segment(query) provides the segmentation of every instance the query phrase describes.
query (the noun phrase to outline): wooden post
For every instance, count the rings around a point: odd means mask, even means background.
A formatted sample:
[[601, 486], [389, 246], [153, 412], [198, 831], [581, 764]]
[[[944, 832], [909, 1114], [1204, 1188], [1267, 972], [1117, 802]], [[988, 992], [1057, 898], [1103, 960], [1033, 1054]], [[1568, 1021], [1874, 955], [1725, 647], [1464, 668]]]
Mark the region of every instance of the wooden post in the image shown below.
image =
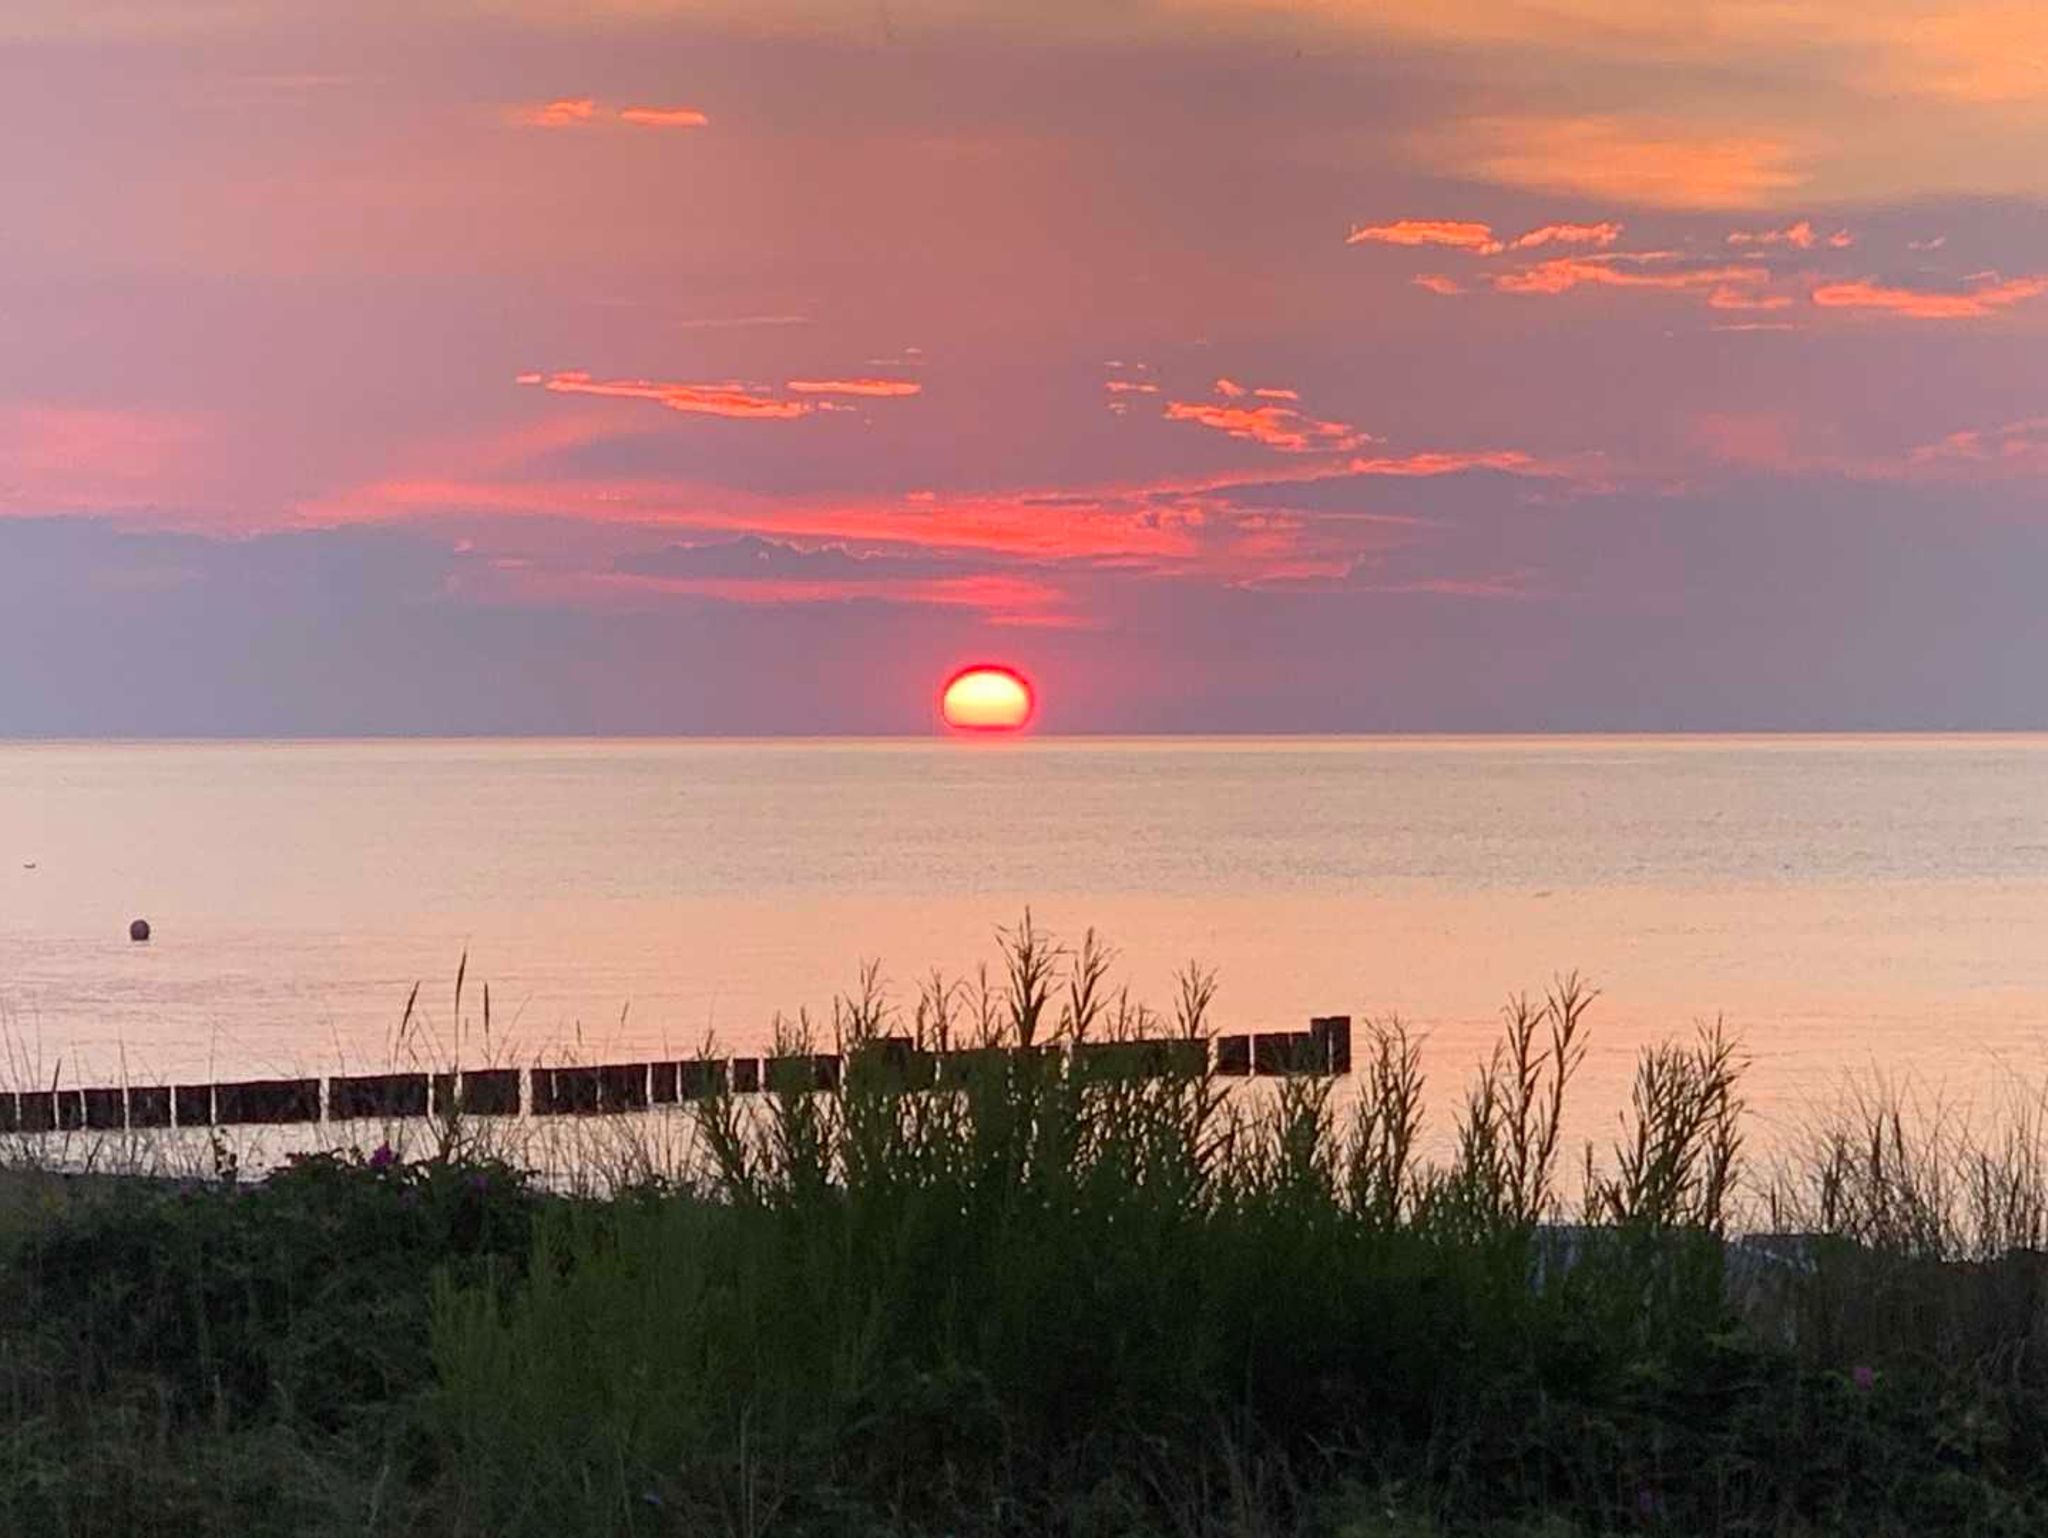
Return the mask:
[[1352, 1018], [1346, 1014], [1326, 1017], [1316, 1017], [1311, 1019], [1311, 1033], [1321, 1044], [1323, 1063], [1322, 1071], [1334, 1076], [1349, 1075], [1352, 1065]]
[[208, 1126], [213, 1124], [213, 1086], [203, 1085], [181, 1085], [173, 1087], [173, 1097], [176, 1125], [180, 1127], [193, 1126]]
[[172, 1124], [171, 1090], [167, 1085], [129, 1088], [127, 1110], [129, 1127], [145, 1129], [169, 1128]]
[[381, 1074], [330, 1078], [327, 1088], [327, 1114], [330, 1121], [408, 1117], [423, 1117], [429, 1113], [429, 1083], [426, 1074]]
[[596, 1070], [598, 1094], [597, 1110], [607, 1114], [645, 1110], [649, 1104], [649, 1064], [641, 1063], [599, 1066]]
[[83, 1090], [83, 1114], [85, 1127], [90, 1130], [124, 1130], [128, 1124], [125, 1096], [120, 1088], [99, 1088]]

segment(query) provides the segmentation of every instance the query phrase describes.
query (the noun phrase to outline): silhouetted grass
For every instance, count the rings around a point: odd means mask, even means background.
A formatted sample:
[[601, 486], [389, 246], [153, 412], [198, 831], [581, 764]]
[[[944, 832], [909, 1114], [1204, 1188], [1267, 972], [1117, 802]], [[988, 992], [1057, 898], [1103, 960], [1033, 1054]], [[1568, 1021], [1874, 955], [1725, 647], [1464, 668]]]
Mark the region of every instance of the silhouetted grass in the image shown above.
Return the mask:
[[[2048, 1283], [2031, 1250], [2044, 1209], [2038, 1118], [1982, 1138], [1889, 1096], [1850, 1101], [1762, 1181], [1745, 1177], [1740, 1053], [1716, 1028], [1644, 1053], [1612, 1147], [1566, 1151], [1560, 1133], [1593, 995], [1573, 978], [1506, 1009], [1501, 1047], [1464, 1087], [1442, 1161], [1427, 1160], [1421, 1047], [1396, 1020], [1366, 1026], [1353, 1099], [1321, 1079], [1128, 1078], [1102, 1057], [997, 1053], [932, 1091], [875, 1043], [900, 1029], [931, 1050], [1206, 1033], [1214, 981], [1190, 968], [1164, 1018], [1112, 987], [1110, 952], [1090, 935], [1069, 952], [1024, 921], [994, 979], [928, 980], [899, 1012], [871, 970], [826, 1024], [785, 1022], [780, 1046], [847, 1053], [838, 1090], [705, 1099], [672, 1116], [581, 1122], [592, 1185], [552, 1191], [449, 1134], [421, 1161], [311, 1157], [261, 1183], [56, 1183], [13, 1211], [0, 1283], [0, 1531], [876, 1534], [2037, 1533], [2048, 1529], [2048, 1396], [2036, 1334]], [[1746, 1222], [1776, 1222], [1776, 1238], [1731, 1239]]]

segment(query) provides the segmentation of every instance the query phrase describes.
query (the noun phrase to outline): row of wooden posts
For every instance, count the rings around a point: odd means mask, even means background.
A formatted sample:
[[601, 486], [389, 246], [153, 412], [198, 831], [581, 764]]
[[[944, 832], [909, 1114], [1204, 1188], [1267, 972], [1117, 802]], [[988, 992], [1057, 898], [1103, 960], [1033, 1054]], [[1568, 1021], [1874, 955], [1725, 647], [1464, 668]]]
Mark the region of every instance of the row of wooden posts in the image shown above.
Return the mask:
[[[296, 1124], [448, 1115], [496, 1117], [617, 1114], [729, 1095], [837, 1090], [849, 1062], [837, 1052], [645, 1062], [591, 1066], [475, 1069], [443, 1073], [398, 1073], [229, 1082], [0, 1092], [0, 1132], [110, 1131], [202, 1126]], [[921, 1051], [909, 1037], [880, 1037], [852, 1054], [851, 1067], [908, 1090], [959, 1088], [1005, 1060], [1068, 1056], [1075, 1072], [1106, 1078], [1196, 1077], [1211, 1070], [1219, 1076], [1344, 1075], [1351, 1067], [1351, 1017], [1316, 1017], [1308, 1031], [1082, 1043], [1067, 1047]]]

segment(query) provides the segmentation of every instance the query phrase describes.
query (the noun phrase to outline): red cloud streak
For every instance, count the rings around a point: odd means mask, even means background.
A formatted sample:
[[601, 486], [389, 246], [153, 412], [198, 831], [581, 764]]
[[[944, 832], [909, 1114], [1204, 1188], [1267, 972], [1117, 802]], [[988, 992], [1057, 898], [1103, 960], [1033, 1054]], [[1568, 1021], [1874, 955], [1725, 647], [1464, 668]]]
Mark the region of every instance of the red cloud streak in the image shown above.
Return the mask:
[[634, 106], [622, 109], [618, 115], [622, 121], [640, 126], [693, 128], [707, 126], [710, 120], [704, 112], [691, 108], [663, 108]]
[[650, 401], [678, 412], [757, 420], [786, 420], [808, 415], [817, 410], [850, 410], [854, 408], [791, 397], [830, 396], [897, 398], [920, 395], [923, 386], [915, 382], [879, 378], [801, 379], [787, 381], [785, 396], [764, 385], [738, 381], [694, 382], [630, 379], [600, 380], [581, 370], [550, 373], [529, 372], [516, 376], [516, 383], [539, 386], [552, 393]]
[[790, 391], [802, 394], [827, 394], [869, 397], [906, 397], [920, 395], [922, 387], [918, 382], [875, 378], [852, 378], [848, 379], [791, 379], [786, 386]]
[[807, 414], [814, 408], [808, 403], [775, 397], [759, 386], [737, 382], [699, 383], [635, 380], [598, 380], [583, 371], [566, 371], [544, 376], [535, 374], [519, 375], [519, 383], [537, 384], [552, 393], [650, 401], [674, 411], [745, 419], [789, 419]]

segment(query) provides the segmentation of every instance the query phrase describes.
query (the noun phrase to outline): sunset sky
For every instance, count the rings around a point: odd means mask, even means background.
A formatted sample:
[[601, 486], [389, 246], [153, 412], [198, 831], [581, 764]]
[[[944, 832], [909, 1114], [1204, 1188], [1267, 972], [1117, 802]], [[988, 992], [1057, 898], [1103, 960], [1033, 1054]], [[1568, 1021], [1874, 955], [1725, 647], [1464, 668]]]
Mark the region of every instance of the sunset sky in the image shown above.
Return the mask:
[[885, 732], [929, 730], [937, 685], [962, 662], [1014, 662], [1037, 681], [1046, 731], [2048, 728], [2048, 6], [1950, 0], [1386, 0], [809, 0], [464, 0], [11, 0], [0, 41], [0, 735], [430, 732]]

